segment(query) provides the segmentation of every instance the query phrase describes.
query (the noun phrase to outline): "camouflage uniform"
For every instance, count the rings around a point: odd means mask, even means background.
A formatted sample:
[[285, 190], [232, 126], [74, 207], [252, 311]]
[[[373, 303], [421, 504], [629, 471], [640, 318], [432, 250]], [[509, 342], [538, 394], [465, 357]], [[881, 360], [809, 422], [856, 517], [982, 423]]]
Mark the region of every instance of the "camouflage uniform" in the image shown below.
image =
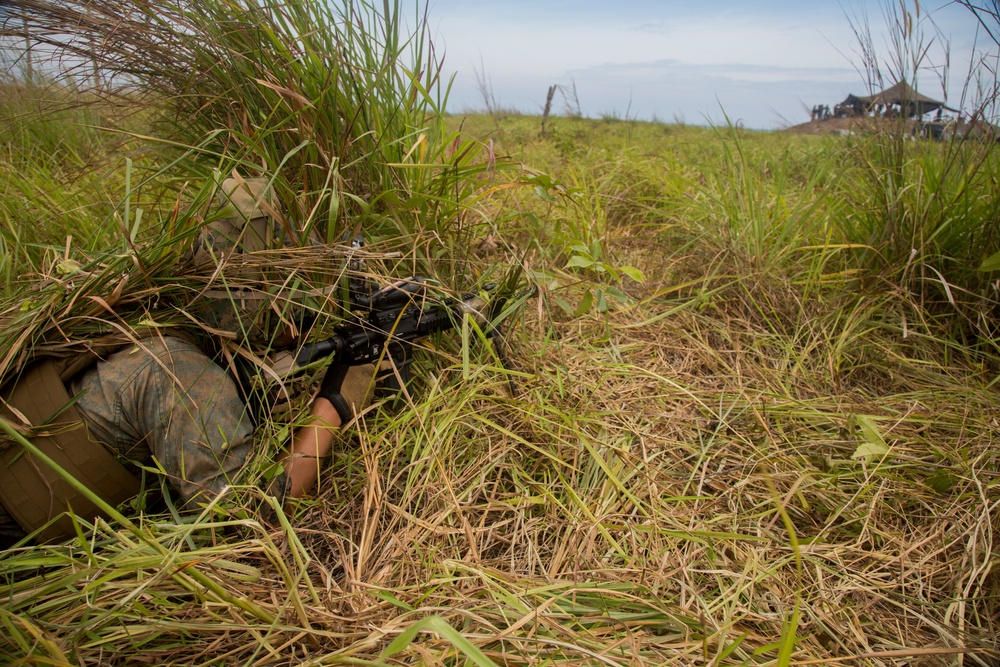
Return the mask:
[[[238, 483], [240, 472], [252, 451], [253, 420], [232, 377], [193, 344], [175, 337], [148, 340], [116, 353], [69, 383], [71, 395], [83, 395], [76, 404], [93, 437], [125, 459], [147, 466], [159, 466], [185, 502], [202, 494], [211, 497], [231, 483]], [[276, 217], [280, 215], [264, 179], [227, 180], [222, 183], [219, 206], [231, 205], [236, 211], [207, 227], [180, 265], [187, 270], [214, 276], [222, 289], [206, 289], [190, 308], [209, 327], [235, 333], [244, 344], [263, 346], [275, 344], [283, 318], [274, 318], [273, 300], [259, 290], [262, 276], [259, 253], [283, 244]], [[289, 483], [283, 474], [271, 482], [268, 491], [284, 499]], [[256, 266], [246, 260], [257, 257]]]
[[186, 307], [210, 328], [235, 333], [240, 341], [257, 348], [281, 348], [290, 344], [302, 325], [302, 311], [293, 303], [303, 296], [281, 286], [286, 280], [288, 275], [272, 275], [271, 262], [281, 258], [281, 249], [295, 245], [276, 218], [279, 214], [271, 197], [258, 194], [267, 187], [265, 179], [252, 179], [238, 184], [230, 178], [221, 185], [220, 205], [232, 204], [237, 213], [217, 220], [204, 229], [197, 241], [180, 262], [181, 269], [197, 277], [207, 277], [207, 284]]
[[[121, 459], [141, 466], [162, 470], [184, 501], [213, 496], [238, 479], [253, 447], [253, 422], [233, 379], [196, 346], [175, 336], [143, 340], [109, 356], [67, 383], [70, 395], [79, 396], [76, 406], [91, 435]], [[222, 204], [232, 203], [237, 213], [214, 223], [203, 234], [181, 265], [185, 270], [208, 273], [247, 252], [258, 252], [275, 241], [274, 204], [260, 193], [266, 190], [264, 180], [236, 181], [229, 179], [223, 183]], [[192, 309], [210, 327], [235, 333], [244, 343], [257, 344], [275, 343], [275, 325], [289, 320], [284, 314], [274, 320], [273, 300], [255, 289], [252, 270], [236, 270], [238, 288], [224, 282], [221, 296], [207, 289]], [[0, 549], [25, 535], [0, 505]], [[269, 484], [268, 492], [284, 499], [290, 483], [282, 473]]]
[[203, 492], [213, 496], [235, 482], [252, 449], [253, 425], [231, 377], [195, 346], [181, 339], [168, 337], [161, 339], [148, 339], [114, 354], [70, 382], [70, 394], [82, 396], [76, 404], [93, 437], [124, 459], [148, 467], [160, 467], [182, 498], [187, 502]]
[[[117, 352], [71, 380], [67, 387], [70, 394], [79, 397], [75, 405], [92, 438], [113, 452], [126, 465], [161, 470], [184, 502], [212, 497], [229, 485], [239, 483], [241, 471], [250, 456], [253, 445], [253, 423], [232, 378], [192, 343], [174, 336], [145, 340]], [[0, 549], [7, 548], [26, 535], [0, 504]], [[270, 482], [268, 492], [282, 499], [287, 495], [290, 480], [282, 473]]]

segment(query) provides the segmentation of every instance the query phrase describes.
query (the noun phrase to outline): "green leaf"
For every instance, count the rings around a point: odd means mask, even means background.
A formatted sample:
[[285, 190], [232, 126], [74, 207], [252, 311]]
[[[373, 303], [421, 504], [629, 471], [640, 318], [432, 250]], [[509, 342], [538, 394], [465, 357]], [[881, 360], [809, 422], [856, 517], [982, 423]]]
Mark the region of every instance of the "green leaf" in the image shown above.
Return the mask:
[[565, 268], [572, 268], [576, 267], [583, 268], [590, 268], [595, 264], [594, 260], [578, 255], [574, 255], [569, 260]]
[[548, 191], [544, 188], [540, 186], [536, 186], [534, 189], [535, 195], [537, 197], [543, 201], [550, 203], [555, 201], [550, 195]]
[[778, 657], [776, 663], [777, 667], [788, 667], [791, 663], [791, 657], [794, 651], [797, 638], [796, 634], [800, 616], [800, 607], [801, 601], [797, 596], [796, 598], [791, 617], [783, 623], [782, 636], [778, 652]]
[[625, 292], [613, 286], [606, 286], [604, 290], [609, 297], [620, 303], [628, 303], [632, 300]]
[[68, 275], [76, 273], [81, 269], [80, 263], [72, 259], [60, 259], [55, 266], [56, 272], [62, 275]]
[[719, 654], [715, 660], [714, 664], [721, 664], [725, 662], [726, 658], [736, 650], [750, 634], [749, 631], [742, 634], [722, 651]]
[[545, 189], [549, 189], [555, 187], [556, 183], [548, 173], [538, 173], [536, 174], [532, 174], [526, 177], [525, 181], [529, 183]]
[[608, 311], [608, 306], [605, 294], [603, 290], [597, 290], [597, 308], [598, 312], [604, 313]]
[[938, 493], [945, 493], [951, 489], [957, 482], [956, 477], [951, 474], [951, 472], [945, 469], [941, 469], [934, 472], [925, 480], [926, 484]]
[[631, 266], [619, 267], [619, 271], [638, 283], [644, 283], [646, 278], [643, 272], [636, 268]]
[[985, 260], [979, 268], [979, 271], [987, 272], [992, 271], [1000, 271], [1000, 251]]
[[450, 643], [470, 661], [480, 667], [496, 667], [496, 663], [491, 660], [474, 645], [439, 616], [430, 616], [424, 618], [407, 628], [386, 647], [381, 656], [384, 660], [403, 650], [411, 644], [418, 633], [425, 631], [434, 632]]
[[562, 298], [558, 297], [554, 297], [553, 300], [560, 309], [564, 311], [568, 315], [575, 315], [575, 309], [569, 302]]
[[860, 432], [862, 441], [852, 456], [853, 459], [863, 459], [868, 462], [883, 458], [889, 453], [890, 449], [881, 434], [872, 416], [862, 416], [854, 415], [853, 419]]
[[405, 602], [400, 600], [389, 591], [381, 591], [375, 593], [376, 596], [390, 603], [399, 608], [409, 612], [415, 610], [412, 606]]
[[579, 317], [589, 312], [593, 304], [594, 296], [592, 292], [589, 289], [585, 294], [580, 303], [573, 314], [575, 317]]
[[137, 208], [134, 215], [134, 223], [132, 229], [130, 233], [130, 240], [133, 244], [135, 242], [138, 236], [140, 228], [143, 212], [142, 208]]

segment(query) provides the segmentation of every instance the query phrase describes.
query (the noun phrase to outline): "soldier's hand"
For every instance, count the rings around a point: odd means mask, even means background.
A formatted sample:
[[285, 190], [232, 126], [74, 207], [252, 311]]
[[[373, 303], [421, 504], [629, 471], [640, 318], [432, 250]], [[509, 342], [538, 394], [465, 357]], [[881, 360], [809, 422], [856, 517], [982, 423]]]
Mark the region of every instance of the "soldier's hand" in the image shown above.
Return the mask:
[[371, 364], [355, 366], [331, 365], [326, 372], [317, 396], [326, 399], [333, 405], [341, 419], [342, 425], [350, 422], [356, 414], [371, 404], [374, 385], [375, 366]]

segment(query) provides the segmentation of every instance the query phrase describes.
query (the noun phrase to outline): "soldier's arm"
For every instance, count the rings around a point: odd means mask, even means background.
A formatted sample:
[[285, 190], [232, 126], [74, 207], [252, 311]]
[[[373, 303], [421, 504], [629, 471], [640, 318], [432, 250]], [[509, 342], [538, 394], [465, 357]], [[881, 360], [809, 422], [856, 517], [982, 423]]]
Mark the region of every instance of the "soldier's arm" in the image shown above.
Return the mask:
[[335, 365], [328, 367], [311, 410], [312, 421], [308, 425], [297, 429], [289, 449], [281, 459], [289, 482], [288, 497], [293, 498], [301, 497], [312, 489], [318, 478], [321, 463], [330, 451], [335, 430], [352, 419], [371, 403], [376, 367], [370, 363], [357, 366]]
[[340, 415], [329, 400], [321, 397], [315, 400], [311, 409], [312, 422], [308, 425], [297, 429], [289, 449], [282, 457], [286, 475], [290, 481], [289, 497], [295, 498], [301, 497], [313, 488], [317, 480], [322, 462], [329, 453], [335, 432], [342, 424]]

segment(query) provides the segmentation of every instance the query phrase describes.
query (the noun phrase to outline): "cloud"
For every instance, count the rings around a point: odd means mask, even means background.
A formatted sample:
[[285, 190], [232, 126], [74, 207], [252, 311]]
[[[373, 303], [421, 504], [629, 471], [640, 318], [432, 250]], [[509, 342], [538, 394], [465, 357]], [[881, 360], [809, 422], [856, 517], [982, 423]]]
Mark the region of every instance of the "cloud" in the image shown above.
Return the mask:
[[665, 23], [661, 22], [653, 22], [651, 23], [643, 23], [632, 29], [638, 32], [644, 32], [656, 34], [662, 34], [667, 31], [667, 27]]

